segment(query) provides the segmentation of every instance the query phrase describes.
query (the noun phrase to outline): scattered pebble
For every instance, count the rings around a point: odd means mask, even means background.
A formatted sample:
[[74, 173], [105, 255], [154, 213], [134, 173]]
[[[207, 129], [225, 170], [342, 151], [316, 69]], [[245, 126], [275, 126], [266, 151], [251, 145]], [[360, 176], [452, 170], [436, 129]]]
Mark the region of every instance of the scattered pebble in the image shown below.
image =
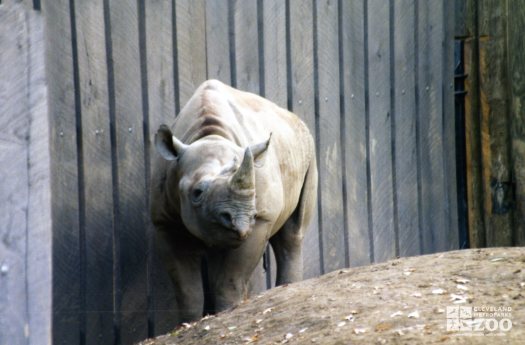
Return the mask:
[[346, 325], [346, 322], [344, 321], [342, 321], [338, 323], [337, 326], [338, 327], [342, 327]]
[[353, 322], [355, 319], [354, 315], [352, 314], [345, 316], [344, 319], [345, 320]]
[[306, 328], [304, 328], [300, 330], [299, 331], [300, 334], [304, 333], [308, 328], [307, 326]]
[[403, 312], [399, 311], [398, 311], [394, 312], [394, 313], [390, 315], [391, 318], [403, 315]]
[[465, 284], [470, 282], [470, 280], [465, 278], [459, 277], [461, 278], [458, 278], [454, 281], [457, 283], [461, 284]]
[[272, 309], [271, 307], [266, 309], [261, 313], [264, 315], [268, 313], [272, 312], [273, 308]]
[[440, 288], [437, 288], [432, 290], [432, 294], [438, 295], [442, 295], [445, 294], [446, 291], [444, 289]]
[[467, 296], [454, 294], [451, 294], [450, 297], [450, 301], [451, 301], [455, 304], [462, 304], [467, 302]]
[[254, 340], [253, 337], [245, 337], [244, 336], [243, 341], [248, 344], [256, 341], [258, 340]]
[[497, 262], [505, 260], [505, 258], [501, 257], [495, 257], [497, 258], [493, 258], [488, 261], [492, 262]]
[[415, 268], [406, 268], [403, 270], [403, 274], [406, 276], [412, 275], [410, 274], [413, 272], [415, 272]]
[[367, 328], [354, 328], [354, 333], [358, 335], [358, 334], [362, 334], [366, 332], [367, 330]]
[[422, 294], [419, 292], [415, 292], [410, 295], [413, 297], [419, 297], [417, 298], [422, 297]]
[[470, 289], [466, 286], [461, 284], [459, 284], [455, 287], [458, 289], [463, 291], [467, 291]]
[[408, 318], [419, 318], [420, 316], [419, 311], [415, 310], [417, 311], [414, 311], [408, 314]]

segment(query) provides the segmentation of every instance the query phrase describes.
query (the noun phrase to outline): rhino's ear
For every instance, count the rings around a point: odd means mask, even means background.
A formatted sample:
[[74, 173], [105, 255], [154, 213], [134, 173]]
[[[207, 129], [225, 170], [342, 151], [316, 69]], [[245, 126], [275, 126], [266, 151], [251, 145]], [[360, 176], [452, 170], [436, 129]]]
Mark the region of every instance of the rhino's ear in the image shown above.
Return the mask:
[[163, 158], [170, 161], [175, 160], [182, 155], [185, 150], [186, 150], [187, 146], [176, 138], [172, 133], [168, 126], [162, 124], [159, 129], [155, 135], [155, 145], [158, 152]]
[[272, 134], [271, 132], [269, 138], [265, 141], [261, 143], [255, 144], [250, 146], [250, 149], [253, 155], [254, 162], [256, 167], [261, 167], [264, 163], [264, 157], [267, 150], [270, 144]]

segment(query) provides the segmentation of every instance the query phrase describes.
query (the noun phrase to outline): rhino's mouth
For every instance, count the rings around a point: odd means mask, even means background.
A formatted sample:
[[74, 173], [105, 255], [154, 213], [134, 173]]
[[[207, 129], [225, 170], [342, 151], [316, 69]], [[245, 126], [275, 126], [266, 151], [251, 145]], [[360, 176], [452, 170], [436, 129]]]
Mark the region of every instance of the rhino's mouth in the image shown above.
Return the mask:
[[212, 243], [210, 245], [211, 247], [230, 248], [236, 248], [242, 245], [246, 241], [249, 236], [249, 234], [245, 236], [240, 236], [237, 230], [230, 228], [224, 226], [219, 224], [214, 224], [211, 230], [214, 235]]

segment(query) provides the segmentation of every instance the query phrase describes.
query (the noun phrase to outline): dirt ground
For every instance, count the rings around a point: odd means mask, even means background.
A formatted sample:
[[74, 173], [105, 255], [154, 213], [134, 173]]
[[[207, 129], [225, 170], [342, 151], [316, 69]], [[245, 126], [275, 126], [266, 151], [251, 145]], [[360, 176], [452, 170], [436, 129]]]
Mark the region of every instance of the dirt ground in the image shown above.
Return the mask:
[[[318, 278], [270, 290], [245, 302], [233, 309], [178, 328], [170, 334], [142, 342], [141, 345], [196, 344], [392, 344], [525, 344], [525, 248], [491, 248], [456, 251], [423, 256], [398, 259], [375, 265], [336, 271]], [[453, 307], [471, 307], [475, 315], [457, 314], [459, 309]], [[451, 327], [457, 327], [461, 323], [464, 328], [447, 330], [447, 319]], [[472, 319], [484, 319], [475, 323]]]

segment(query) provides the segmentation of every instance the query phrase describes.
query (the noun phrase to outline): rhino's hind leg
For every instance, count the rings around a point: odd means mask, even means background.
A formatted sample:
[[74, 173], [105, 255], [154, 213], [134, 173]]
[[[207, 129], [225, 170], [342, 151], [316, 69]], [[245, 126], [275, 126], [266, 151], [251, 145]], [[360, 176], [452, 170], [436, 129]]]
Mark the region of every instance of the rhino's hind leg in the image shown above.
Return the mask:
[[282, 285], [302, 280], [303, 263], [302, 256], [302, 242], [306, 229], [310, 222], [316, 205], [317, 195], [317, 171], [315, 159], [310, 163], [310, 167], [306, 175], [301, 194], [297, 207], [294, 212], [279, 231], [269, 240], [274, 251], [277, 265], [277, 272], [276, 285]]
[[157, 249], [167, 270], [175, 289], [175, 294], [178, 310], [178, 323], [191, 322], [199, 319], [203, 316], [204, 302], [204, 297], [201, 270], [202, 257], [200, 253], [188, 252], [180, 248], [176, 247], [174, 242], [166, 231], [159, 230], [157, 233], [157, 239], [156, 241]]
[[298, 236], [294, 236], [293, 232], [297, 233], [289, 220], [274, 237], [270, 240], [275, 255], [277, 267], [276, 287], [277, 286], [302, 280], [302, 261], [301, 238]]

